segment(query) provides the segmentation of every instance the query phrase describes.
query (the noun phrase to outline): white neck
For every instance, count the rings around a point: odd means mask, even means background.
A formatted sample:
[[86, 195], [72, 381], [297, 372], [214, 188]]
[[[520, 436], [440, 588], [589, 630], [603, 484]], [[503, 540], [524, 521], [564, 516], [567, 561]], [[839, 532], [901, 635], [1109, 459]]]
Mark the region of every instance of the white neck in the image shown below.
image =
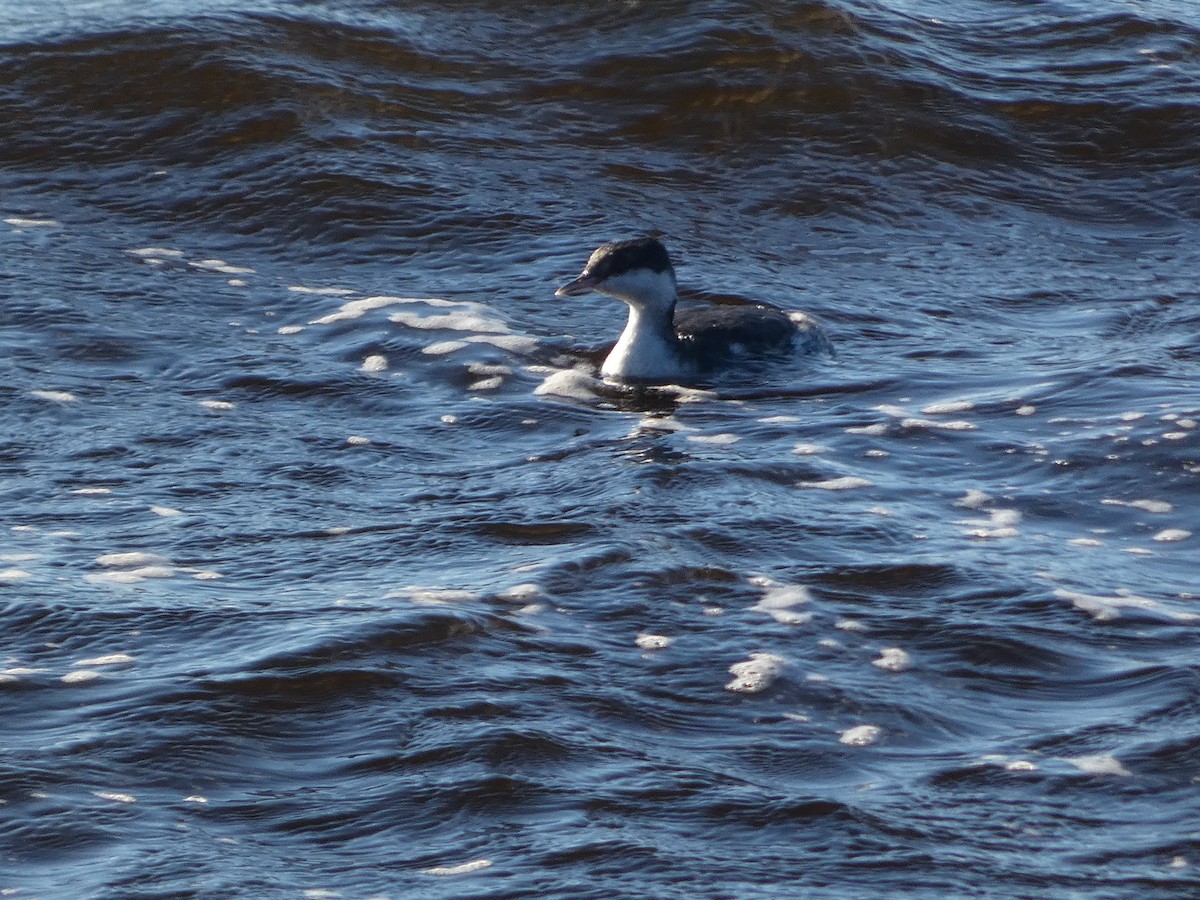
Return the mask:
[[619, 339], [603, 364], [601, 372], [604, 377], [643, 380], [657, 380], [677, 377], [683, 373], [684, 366], [678, 355], [674, 334], [669, 325], [664, 330], [662, 313], [649, 313], [638, 306], [630, 305], [627, 323]]

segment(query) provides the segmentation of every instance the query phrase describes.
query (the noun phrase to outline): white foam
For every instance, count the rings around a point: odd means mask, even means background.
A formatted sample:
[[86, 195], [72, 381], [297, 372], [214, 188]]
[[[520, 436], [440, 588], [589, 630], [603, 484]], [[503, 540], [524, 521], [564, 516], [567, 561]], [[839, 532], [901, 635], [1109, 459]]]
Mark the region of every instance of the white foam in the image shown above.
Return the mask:
[[532, 600], [541, 596], [542, 591], [539, 585], [531, 582], [525, 582], [507, 588], [498, 595], [500, 599], [512, 602], [527, 602]]
[[857, 434], [875, 436], [880, 436], [886, 434], [888, 427], [886, 423], [879, 423], [865, 426], [851, 426], [844, 429], [847, 434]]
[[434, 587], [410, 586], [389, 592], [385, 595], [383, 599], [406, 599], [416, 604], [423, 605], [444, 605], [471, 601], [479, 598], [476, 593], [468, 590]]
[[1110, 621], [1121, 617], [1121, 609], [1137, 609], [1149, 611], [1177, 621], [1193, 621], [1200, 620], [1200, 614], [1175, 610], [1160, 601], [1127, 593], [1119, 593], [1113, 596], [1093, 595], [1060, 588], [1054, 590], [1054, 595], [1062, 599], [1068, 600], [1077, 608], [1091, 615], [1098, 621]]
[[0, 583], [10, 584], [30, 578], [32, 574], [27, 571], [17, 568], [0, 569]]
[[77, 396], [67, 391], [49, 390], [32, 390], [31, 394], [40, 399], [62, 404], [72, 403], [78, 400]]
[[1104, 546], [1103, 542], [1099, 540], [1091, 538], [1075, 538], [1068, 541], [1069, 544], [1076, 546], [1093, 548], [1102, 547]]
[[797, 487], [811, 489], [815, 489], [831, 491], [841, 491], [873, 486], [873, 482], [865, 478], [850, 476], [844, 476], [822, 481], [797, 483]]
[[125, 653], [115, 653], [92, 658], [84, 659], [75, 662], [71, 665], [76, 668], [83, 667], [106, 666], [125, 665], [134, 662], [134, 657]]
[[89, 496], [103, 496], [112, 494], [112, 489], [102, 487], [89, 487], [85, 488], [71, 489], [72, 495]]
[[166, 564], [168, 560], [160, 555], [148, 552], [137, 551], [104, 554], [96, 558], [95, 562], [101, 566], [111, 568], [130, 568], [146, 566], [153, 566]]
[[635, 640], [636, 646], [645, 650], [657, 650], [664, 649], [669, 646], [674, 642], [673, 638], [668, 636], [649, 633], [640, 633]]
[[747, 660], [731, 665], [728, 672], [735, 677], [725, 685], [726, 690], [742, 693], [757, 693], [766, 689], [779, 675], [787, 663], [782, 657], [769, 653], [753, 653]]
[[304, 326], [298, 325], [289, 325], [285, 326], [281, 326], [277, 330], [278, 335], [292, 335], [297, 334], [305, 330]]
[[226, 411], [234, 408], [235, 404], [229, 401], [213, 400], [200, 400], [200, 405], [210, 410], [217, 411]]
[[5, 223], [18, 228], [37, 227], [50, 227], [57, 226], [61, 223], [53, 219], [47, 218], [35, 218], [12, 217], [3, 219]]
[[1184, 540], [1191, 536], [1192, 532], [1184, 529], [1176, 528], [1168, 528], [1160, 531], [1153, 536], [1153, 540], [1160, 542], [1176, 542]]
[[868, 746], [877, 742], [882, 734], [882, 730], [879, 726], [871, 725], [861, 725], [844, 730], [839, 737], [839, 742], [848, 746]]
[[358, 319], [367, 313], [379, 309], [401, 304], [412, 303], [423, 303], [427, 305], [450, 305], [448, 301], [444, 301], [433, 298], [422, 299], [391, 296], [374, 296], [346, 302], [335, 312], [309, 322], [310, 325], [326, 325], [338, 322]]
[[761, 424], [793, 424], [801, 421], [800, 416], [790, 415], [776, 415], [759, 418], [758, 420]]
[[791, 452], [798, 455], [815, 455], [826, 451], [827, 448], [821, 445], [812, 443], [802, 443], [795, 444]]
[[136, 798], [132, 795], [127, 793], [104, 791], [92, 791], [91, 793], [98, 798], [109, 801], [126, 804], [132, 804], [136, 802]]
[[499, 389], [504, 383], [503, 377], [497, 375], [480, 379], [471, 383], [467, 386], [467, 390], [472, 391], [490, 391]]
[[961, 412], [975, 409], [974, 402], [966, 400], [957, 400], [931, 404], [921, 409], [921, 412], [927, 415], [937, 415]]
[[546, 377], [541, 384], [534, 388], [533, 394], [543, 396], [556, 396], [579, 400], [592, 400], [598, 396], [597, 389], [602, 387], [603, 383], [581, 371], [571, 369], [556, 371]]
[[796, 612], [794, 607], [809, 603], [811, 599], [810, 591], [805, 586], [780, 584], [767, 579], [751, 579], [765, 590], [759, 603], [749, 608], [753, 611], [766, 613], [782, 624], [798, 625], [808, 623], [813, 617], [813, 612]]
[[201, 795], [190, 795], [182, 799], [186, 803], [206, 804], [209, 802], [207, 798]]
[[977, 426], [970, 422], [963, 420], [942, 421], [912, 417], [901, 420], [901, 428], [913, 429], [959, 431], [977, 430]]
[[1163, 501], [1146, 499], [1127, 501], [1106, 498], [1101, 501], [1103, 505], [1129, 507], [1156, 514], [1163, 514], [1170, 513], [1173, 509], [1173, 504]]
[[365, 372], [381, 372], [387, 370], [388, 366], [388, 361], [385, 356], [378, 354], [375, 354], [366, 356], [360, 368]]
[[1007, 771], [1014, 772], [1033, 772], [1038, 770], [1038, 766], [1033, 762], [1026, 760], [1013, 760], [1005, 764], [1004, 767]]
[[423, 874], [439, 877], [448, 877], [468, 874], [486, 869], [494, 865], [490, 859], [478, 859], [472, 861], [453, 866], [438, 866], [421, 870]]
[[506, 323], [482, 314], [464, 305], [464, 309], [454, 312], [426, 314], [405, 311], [395, 312], [388, 317], [390, 321], [415, 329], [430, 330], [434, 329], [456, 331], [506, 333], [509, 329]]
[[727, 446], [736, 443], [740, 440], [740, 436], [727, 432], [708, 435], [688, 435], [687, 441], [720, 446]]
[[247, 274], [253, 274], [255, 270], [248, 267], [236, 266], [219, 259], [208, 259], [189, 262], [190, 266], [204, 270], [222, 274], [234, 275]]
[[332, 287], [322, 287], [316, 288], [299, 285], [292, 285], [286, 289], [291, 292], [322, 296], [348, 296], [357, 292], [351, 289]]
[[372, 442], [370, 438], [363, 436], [355, 435], [347, 436], [346, 443], [351, 446], [366, 446], [371, 444]]
[[834, 627], [849, 632], [865, 632], [866, 626], [859, 620], [844, 618], [836, 622]]
[[1019, 416], [1031, 416], [1035, 414], [1037, 410], [1036, 406], [1029, 404], [1023, 404], [1015, 409], [1015, 414]]
[[498, 334], [481, 334], [469, 336], [463, 339], [469, 343], [478, 343], [491, 345], [504, 350], [515, 353], [528, 353], [537, 347], [540, 343], [534, 338], [513, 334]]
[[458, 351], [464, 349], [470, 345], [464, 340], [448, 340], [433, 343], [422, 348], [421, 352], [426, 355], [436, 356], [447, 355]]
[[70, 672], [62, 676], [60, 681], [65, 684], [78, 684], [87, 683], [96, 680], [100, 677], [100, 673], [94, 670], [77, 670], [79, 671]]
[[1094, 754], [1070, 758], [1062, 758], [1066, 762], [1087, 774], [1120, 776], [1125, 777], [1131, 776], [1131, 772], [1117, 759], [1113, 756], [1108, 754]]
[[154, 247], [145, 247], [147, 248], [132, 249], [125, 252], [141, 257], [168, 258], [178, 258], [184, 256], [184, 252], [177, 249]]
[[872, 661], [872, 665], [887, 671], [900, 672], [911, 668], [912, 664], [910, 655], [902, 649], [897, 647], [882, 648], [880, 657]]
[[992, 501], [992, 497], [983, 491], [975, 489], [968, 489], [962, 498], [956, 501], [955, 505], [961, 507], [971, 509], [980, 509], [988, 503]]

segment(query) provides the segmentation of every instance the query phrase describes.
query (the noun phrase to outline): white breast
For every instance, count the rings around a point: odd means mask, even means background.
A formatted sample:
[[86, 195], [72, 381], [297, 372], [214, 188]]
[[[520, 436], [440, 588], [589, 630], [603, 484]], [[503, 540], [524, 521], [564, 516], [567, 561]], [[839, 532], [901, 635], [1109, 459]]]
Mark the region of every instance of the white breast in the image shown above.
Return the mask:
[[675, 346], [666, 339], [660, 329], [650, 326], [640, 309], [630, 305], [628, 322], [619, 339], [602, 366], [601, 373], [604, 377], [640, 380], [660, 380], [678, 378], [688, 375], [688, 368], [680, 358]]

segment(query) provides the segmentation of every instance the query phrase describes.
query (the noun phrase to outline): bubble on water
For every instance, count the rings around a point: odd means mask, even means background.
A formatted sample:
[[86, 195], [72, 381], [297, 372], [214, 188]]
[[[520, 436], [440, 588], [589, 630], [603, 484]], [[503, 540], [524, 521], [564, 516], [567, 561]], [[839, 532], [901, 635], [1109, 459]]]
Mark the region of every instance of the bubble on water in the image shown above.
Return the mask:
[[188, 265], [192, 267], [221, 274], [237, 275], [244, 274], [252, 274], [256, 271], [252, 268], [233, 265], [220, 259], [207, 259], [189, 262]]
[[527, 602], [542, 595], [542, 591], [539, 585], [531, 582], [525, 582], [510, 587], [504, 590], [498, 595], [500, 599], [511, 602]]
[[964, 495], [959, 500], [955, 501], [955, 505], [963, 508], [974, 509], [979, 509], [991, 502], [993, 498], [989, 494], [977, 489], [968, 489]]
[[131, 567], [163, 564], [169, 562], [166, 558], [157, 554], [141, 551], [132, 551], [103, 554], [94, 560], [98, 565], [106, 567]]
[[536, 338], [513, 334], [483, 334], [473, 335], [463, 338], [469, 343], [477, 343], [488, 344], [513, 353], [527, 353], [537, 348], [539, 344]]
[[60, 680], [65, 684], [79, 684], [91, 682], [100, 678], [100, 673], [94, 670], [77, 670], [79, 671], [70, 672], [62, 676]]
[[669, 636], [644, 632], [637, 635], [635, 642], [636, 646], [647, 651], [664, 649], [670, 646], [674, 642], [674, 638]]
[[901, 420], [900, 426], [905, 429], [926, 430], [967, 431], [977, 429], [976, 424], [963, 420], [942, 421], [909, 417]]
[[105, 791], [92, 791], [91, 793], [98, 798], [107, 801], [125, 804], [132, 804], [136, 802], [136, 798], [130, 794], [121, 792]]
[[75, 394], [66, 391], [43, 389], [40, 389], [29, 392], [35, 397], [51, 402], [61, 404], [67, 404], [77, 402], [78, 398]]
[[450, 301], [446, 301], [433, 298], [410, 298], [391, 296], [374, 296], [346, 302], [334, 312], [309, 322], [310, 325], [326, 325], [338, 322], [355, 320], [372, 311], [400, 304], [419, 303], [431, 306], [443, 305], [452, 305]]
[[126, 665], [134, 662], [135, 658], [131, 655], [124, 653], [114, 653], [80, 660], [71, 665], [76, 668], [85, 667]]
[[489, 868], [494, 864], [486, 857], [457, 865], [449, 866], [437, 866], [421, 870], [423, 874], [439, 877], [448, 877], [469, 874]]
[[844, 730], [839, 737], [839, 742], [845, 745], [861, 747], [871, 745], [877, 742], [882, 734], [882, 728], [874, 725], [861, 725]]
[[422, 348], [421, 352], [426, 355], [435, 356], [449, 355], [470, 346], [467, 342], [462, 340], [447, 340], [432, 343]]
[[331, 287], [312, 287], [300, 285], [292, 285], [286, 289], [291, 292], [322, 296], [347, 296], [356, 293], [354, 290], [345, 288]]
[[922, 408], [921, 412], [926, 415], [940, 415], [967, 411], [975, 408], [974, 402], [966, 400], [954, 400], [931, 404]]
[[438, 587], [409, 586], [391, 591], [384, 595], [384, 599], [406, 599], [418, 605], [445, 605], [472, 601], [478, 599], [478, 594], [468, 590]]
[[1160, 542], [1176, 542], [1184, 540], [1191, 536], [1192, 532], [1179, 528], [1168, 528], [1160, 531], [1153, 536], [1153, 540]]
[[753, 694], [761, 692], [775, 681], [786, 665], [786, 661], [781, 657], [773, 654], [760, 652], [751, 654], [747, 660], [731, 665], [728, 672], [735, 677], [725, 685], [725, 689], [733, 692]]
[[834, 491], [850, 490], [873, 486], [873, 482], [865, 478], [853, 476], [844, 476], [836, 478], [812, 482], [798, 482], [796, 486], [801, 488]]
[[708, 435], [688, 435], [687, 440], [693, 442], [722, 446], [726, 446], [731, 445], [739, 441], [740, 437], [735, 434], [726, 432]]
[[763, 588], [763, 596], [750, 610], [765, 613], [783, 624], [796, 625], [808, 623], [813, 617], [813, 612], [798, 612], [793, 608], [810, 602], [812, 596], [805, 586], [781, 584], [765, 578], [750, 579], [757, 586]]
[[450, 312], [422, 314], [410, 311], [397, 311], [389, 315], [389, 320], [413, 329], [428, 330], [435, 329], [456, 331], [504, 333], [510, 330], [506, 323], [484, 314], [478, 304], [461, 304], [461, 309]]
[[1134, 609], [1148, 611], [1176, 621], [1193, 621], [1200, 620], [1200, 614], [1172, 609], [1161, 601], [1124, 592], [1109, 596], [1087, 594], [1060, 588], [1054, 591], [1055, 596], [1071, 602], [1074, 607], [1091, 615], [1098, 621], [1110, 621], [1121, 617], [1123, 609]]
[[1097, 775], [1107, 775], [1127, 777], [1132, 774], [1117, 758], [1109, 754], [1094, 754], [1075, 757], [1066, 757], [1062, 759], [1083, 773]]
[[850, 434], [857, 434], [873, 436], [880, 436], [887, 433], [888, 427], [885, 423], [877, 423], [872, 425], [860, 426], [849, 426], [844, 429], [845, 433]]
[[886, 671], [899, 672], [909, 669], [912, 665], [911, 655], [899, 647], [890, 647], [881, 649], [879, 658], [872, 661], [873, 665]]
[[1165, 514], [1173, 511], [1173, 505], [1165, 501], [1146, 499], [1128, 501], [1106, 498], [1100, 502], [1104, 505], [1132, 508], [1155, 514]]
[[541, 396], [553, 396], [585, 401], [596, 399], [598, 395], [597, 391], [603, 388], [602, 382], [583, 372], [572, 369], [556, 371], [546, 377], [541, 384], [534, 388], [533, 394]]

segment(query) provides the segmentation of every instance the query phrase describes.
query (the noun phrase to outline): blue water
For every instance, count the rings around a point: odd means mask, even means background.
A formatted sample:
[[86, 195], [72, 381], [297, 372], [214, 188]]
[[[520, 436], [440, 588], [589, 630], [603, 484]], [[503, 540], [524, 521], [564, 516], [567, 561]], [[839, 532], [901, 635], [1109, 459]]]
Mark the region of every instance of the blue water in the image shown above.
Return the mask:
[[[0, 889], [19, 897], [1188, 897], [1200, 891], [1198, 579], [1198, 211], [1200, 15], [1188, 4], [668, 3], [649, 6], [164, 3], [0, 5], [0, 499]], [[734, 367], [700, 383], [642, 390], [598, 380], [597, 361], [624, 321], [617, 301], [553, 296], [601, 241], [660, 230], [685, 291], [764, 300], [817, 318], [836, 350]]]

